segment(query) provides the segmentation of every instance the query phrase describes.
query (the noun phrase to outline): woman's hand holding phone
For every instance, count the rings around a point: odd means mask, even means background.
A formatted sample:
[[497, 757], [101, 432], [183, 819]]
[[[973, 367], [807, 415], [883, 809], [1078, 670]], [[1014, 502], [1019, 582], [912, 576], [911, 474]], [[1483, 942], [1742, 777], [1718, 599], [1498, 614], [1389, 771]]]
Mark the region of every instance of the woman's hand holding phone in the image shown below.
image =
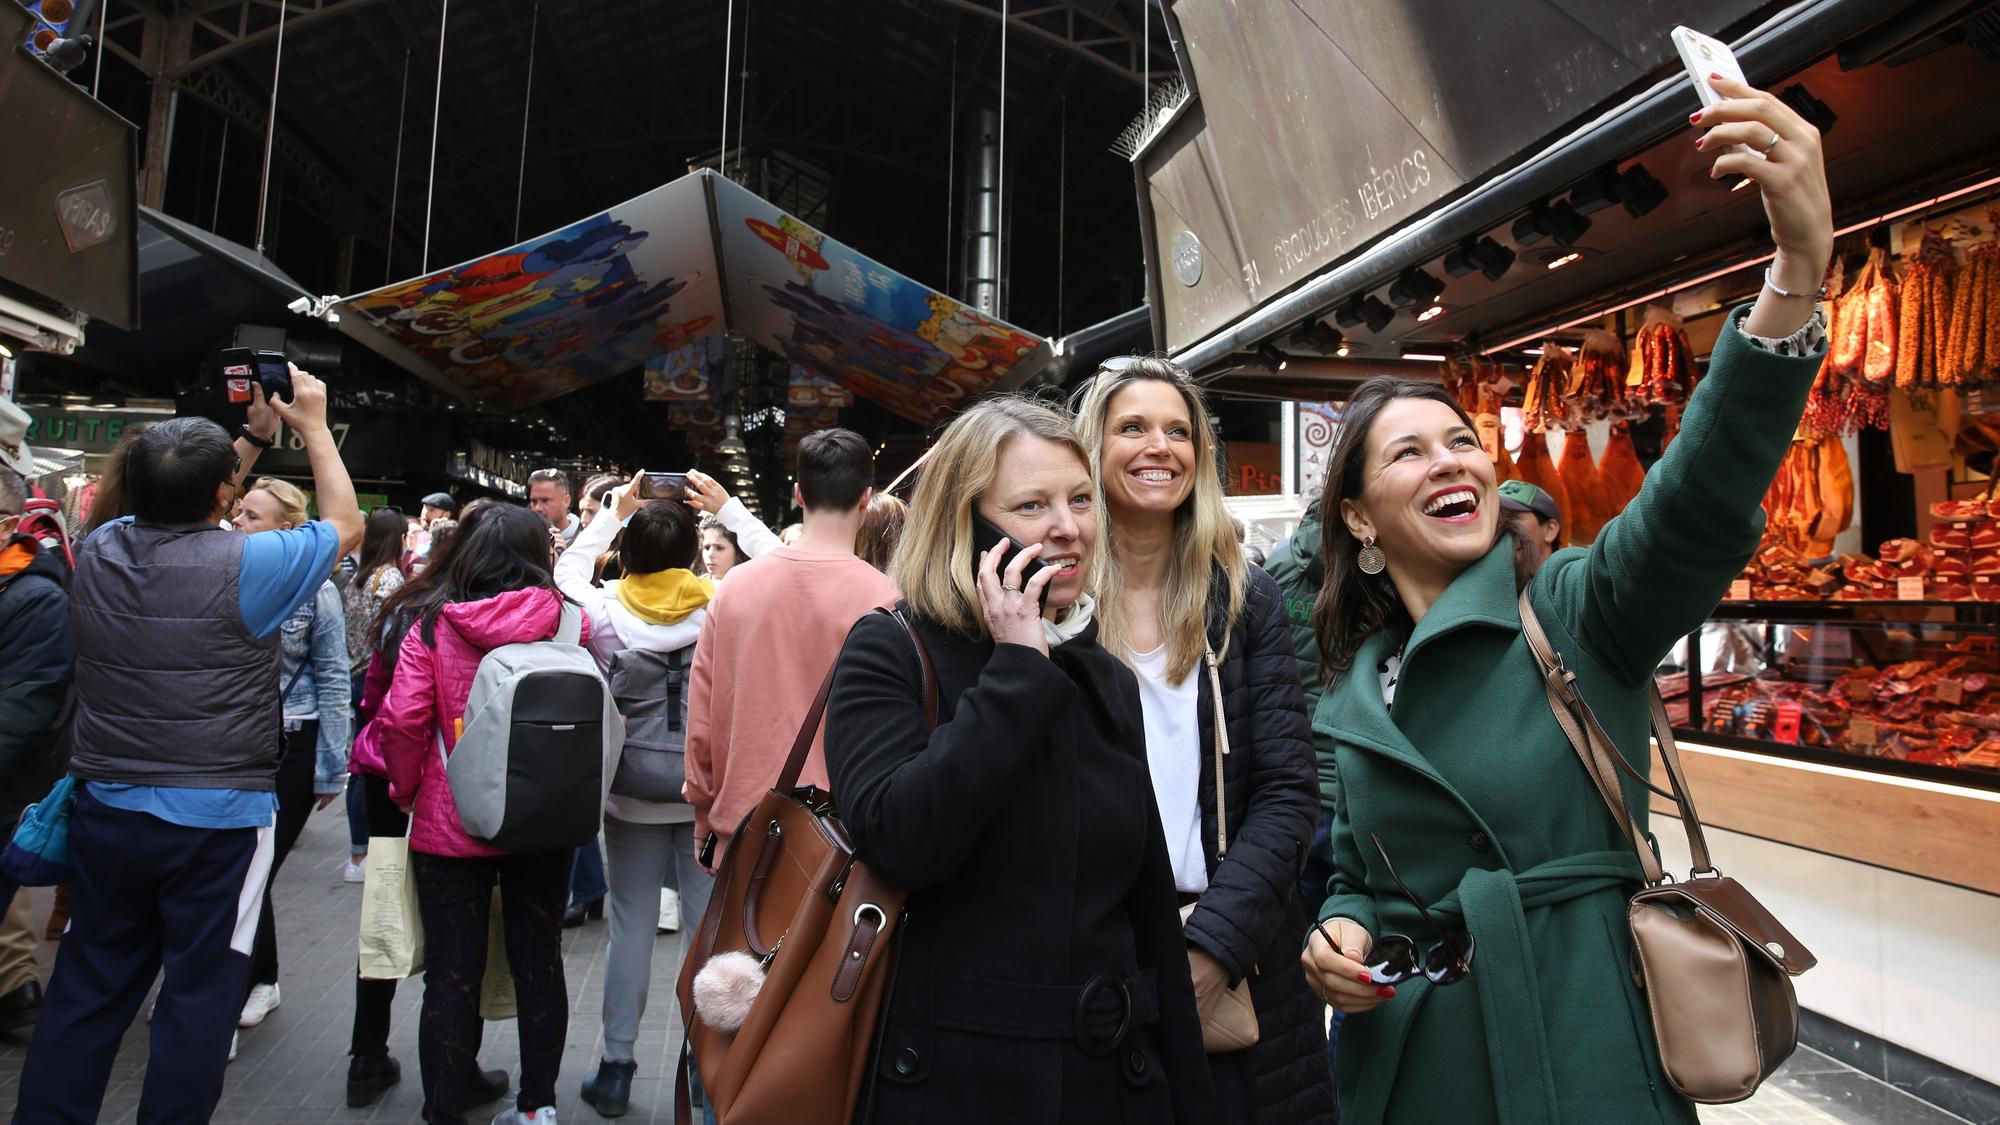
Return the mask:
[[1043, 551], [1043, 543], [1032, 544], [1016, 553], [1003, 572], [998, 565], [1013, 543], [1003, 539], [981, 555], [976, 583], [983, 615], [995, 643], [1011, 643], [1030, 647], [1046, 656], [1048, 651], [1041, 614], [1043, 592], [1056, 573], [1054, 568], [1044, 566], [1024, 582], [1022, 575], [1030, 560], [1038, 557]]
[[614, 517], [621, 522], [627, 520], [644, 505], [645, 500], [639, 496], [640, 486], [646, 471], [642, 469], [636, 472], [627, 484], [613, 491], [612, 495]]

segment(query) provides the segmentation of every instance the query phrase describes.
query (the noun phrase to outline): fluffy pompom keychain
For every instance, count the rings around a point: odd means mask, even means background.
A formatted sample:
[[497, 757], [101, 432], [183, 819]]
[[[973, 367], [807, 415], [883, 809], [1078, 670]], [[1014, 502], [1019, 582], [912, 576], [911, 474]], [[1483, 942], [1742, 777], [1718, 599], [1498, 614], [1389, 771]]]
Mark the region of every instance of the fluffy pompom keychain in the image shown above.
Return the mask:
[[761, 960], [745, 952], [730, 951], [714, 955], [695, 975], [692, 986], [694, 1005], [701, 1020], [714, 1029], [732, 1033], [740, 1029], [746, 1020], [765, 980], [765, 970]]

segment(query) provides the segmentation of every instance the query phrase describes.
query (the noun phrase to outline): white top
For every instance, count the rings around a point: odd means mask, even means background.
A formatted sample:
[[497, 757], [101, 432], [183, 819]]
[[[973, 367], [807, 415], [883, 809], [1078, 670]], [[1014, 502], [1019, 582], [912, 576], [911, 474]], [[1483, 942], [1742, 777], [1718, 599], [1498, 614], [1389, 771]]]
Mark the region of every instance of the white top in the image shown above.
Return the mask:
[[1208, 887], [1198, 795], [1202, 764], [1198, 703], [1202, 675], [1197, 667], [1178, 684], [1167, 682], [1167, 647], [1163, 644], [1151, 652], [1132, 654], [1132, 665], [1137, 677], [1143, 712], [1149, 770], [1178, 891], [1198, 895]]

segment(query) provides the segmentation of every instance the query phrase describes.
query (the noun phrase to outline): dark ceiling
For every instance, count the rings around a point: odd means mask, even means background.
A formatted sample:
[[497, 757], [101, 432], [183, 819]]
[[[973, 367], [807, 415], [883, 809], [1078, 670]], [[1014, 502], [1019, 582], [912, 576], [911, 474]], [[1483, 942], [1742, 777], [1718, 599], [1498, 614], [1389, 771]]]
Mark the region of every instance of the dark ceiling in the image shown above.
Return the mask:
[[[282, 61], [267, 254], [316, 292], [349, 294], [421, 272], [426, 189], [434, 190], [428, 262], [432, 269], [507, 246], [521, 236], [549, 230], [678, 177], [722, 148], [725, 38], [730, 42], [729, 145], [802, 157], [823, 167], [830, 181], [827, 233], [934, 287], [952, 292], [948, 232], [963, 229], [952, 194], [963, 187], [968, 103], [993, 103], [1001, 84], [1001, 0], [458, 0], [442, 24], [448, 0], [291, 0]], [[1013, 269], [1007, 319], [1049, 336], [1106, 318], [1143, 301], [1138, 228], [1130, 166], [1108, 146], [1142, 106], [1141, 71], [1164, 79], [1173, 61], [1156, 12], [1151, 20], [1151, 61], [1137, 50], [1146, 16], [1140, 0], [1078, 0], [1037, 4], [1035, 15], [1014, 15], [1006, 43], [1006, 155]], [[276, 50], [277, 5], [266, 0], [108, 0], [111, 32], [100, 97], [143, 127], [148, 121], [147, 28], [170, 39], [177, 22], [189, 29], [163, 211], [254, 246], [264, 120]], [[430, 151], [434, 98], [438, 128], [434, 184]], [[442, 95], [437, 80], [441, 22], [444, 38]]]

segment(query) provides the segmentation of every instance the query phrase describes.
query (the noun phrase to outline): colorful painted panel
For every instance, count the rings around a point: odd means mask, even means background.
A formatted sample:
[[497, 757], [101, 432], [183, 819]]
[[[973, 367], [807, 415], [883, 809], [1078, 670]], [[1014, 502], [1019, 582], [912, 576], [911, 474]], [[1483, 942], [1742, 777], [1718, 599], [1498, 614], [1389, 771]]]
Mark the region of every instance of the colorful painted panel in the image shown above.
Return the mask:
[[699, 177], [690, 176], [507, 250], [345, 300], [341, 327], [353, 334], [368, 329], [385, 334], [412, 358], [479, 398], [514, 407], [528, 406], [641, 367], [656, 357], [723, 330], [723, 309], [706, 202]]
[[727, 268], [733, 329], [784, 355], [790, 363], [832, 380], [906, 418], [926, 425], [941, 420], [969, 399], [997, 384], [1016, 385], [1048, 360], [1048, 344], [1038, 336], [996, 320], [885, 267], [804, 224], [731, 182], [713, 177], [722, 258]]
[[682, 403], [720, 403], [724, 388], [726, 365], [732, 351], [727, 335], [719, 333], [648, 360], [645, 367], [643, 391], [645, 400]]
[[853, 395], [847, 388], [838, 382], [797, 364], [791, 366], [787, 401], [788, 409], [800, 410], [822, 407], [843, 408], [853, 405]]

